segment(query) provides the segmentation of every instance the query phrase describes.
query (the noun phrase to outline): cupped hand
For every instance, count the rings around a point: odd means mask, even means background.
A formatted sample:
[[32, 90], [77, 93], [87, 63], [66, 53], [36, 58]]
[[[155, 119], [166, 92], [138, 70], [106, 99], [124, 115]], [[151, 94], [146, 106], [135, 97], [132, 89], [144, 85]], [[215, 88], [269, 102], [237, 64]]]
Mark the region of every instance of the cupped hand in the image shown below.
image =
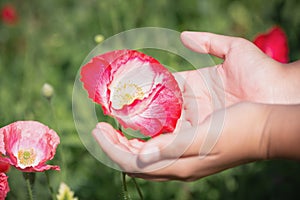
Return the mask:
[[[94, 136], [106, 154], [126, 172], [131, 176], [156, 181], [179, 180], [188, 181], [192, 181], [241, 164], [265, 158], [267, 155], [267, 146], [265, 141], [267, 136], [263, 137], [261, 128], [265, 122], [268, 111], [267, 107], [261, 104], [244, 103], [240, 103], [225, 110], [216, 111], [209, 117], [198, 127], [187, 128], [177, 133], [161, 135], [147, 142], [143, 142], [136, 139], [128, 140], [111, 127], [109, 124], [101, 122], [93, 132]], [[203, 143], [207, 140], [208, 134], [217, 140], [213, 142], [210, 151], [205, 151]], [[218, 129], [212, 128], [212, 118], [216, 119], [215, 123], [219, 123], [223, 118], [225, 111], [227, 116], [221, 124], [213, 124], [217, 126], [222, 125], [222, 134], [220, 134]], [[249, 124], [249, 118], [254, 118]]]
[[[181, 39], [184, 45], [196, 52], [210, 54], [224, 59], [223, 63], [215, 66], [192, 71], [179, 72], [174, 74], [182, 91], [184, 103], [182, 115], [174, 133], [162, 135], [145, 142], [136, 139], [128, 140], [106, 123], [99, 123], [93, 133], [95, 138], [105, 153], [126, 172], [132, 176], [153, 180], [194, 180], [240, 164], [266, 157], [266, 138], [263, 134], [263, 128], [269, 112], [264, 105], [259, 103], [288, 103], [298, 98], [285, 95], [285, 84], [278, 83], [283, 70], [283, 65], [273, 60], [264, 54], [253, 44], [245, 39], [218, 35], [209, 33], [189, 32], [184, 32]], [[258, 103], [243, 103], [250, 101]]]

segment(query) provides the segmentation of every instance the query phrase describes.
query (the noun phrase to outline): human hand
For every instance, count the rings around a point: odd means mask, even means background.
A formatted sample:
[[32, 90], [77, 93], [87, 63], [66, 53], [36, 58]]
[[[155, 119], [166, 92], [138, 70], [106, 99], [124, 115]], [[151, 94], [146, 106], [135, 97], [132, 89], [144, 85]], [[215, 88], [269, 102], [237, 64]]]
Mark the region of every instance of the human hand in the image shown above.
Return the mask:
[[[219, 35], [210, 33], [196, 32], [183, 32], [181, 36], [183, 44], [194, 51], [201, 53], [207, 53], [218, 57], [224, 59], [224, 62], [218, 65], [189, 72], [187, 80], [193, 79], [199, 81], [200, 73], [203, 80], [211, 84], [209, 90], [215, 93], [216, 97], [220, 99], [222, 95], [226, 97], [226, 106], [242, 101], [250, 101], [263, 103], [290, 104], [300, 103], [300, 96], [295, 85], [300, 86], [299, 75], [299, 63], [282, 64], [272, 59], [258, 49], [253, 43], [241, 38]], [[195, 89], [206, 89], [201, 86]]]
[[[175, 76], [182, 90], [184, 102], [182, 116], [174, 133], [159, 136], [145, 143], [138, 140], [128, 140], [123, 136], [117, 133], [109, 124], [99, 123], [93, 133], [99, 144], [109, 157], [119, 165], [121, 169], [135, 176], [153, 180], [168, 180], [172, 179], [187, 180], [193, 180], [225, 169], [246, 162], [266, 157], [266, 141], [263, 136], [262, 130], [265, 124], [267, 112], [263, 105], [248, 103], [239, 103], [245, 101], [251, 101], [265, 103], [294, 103], [299, 102], [298, 94], [292, 92], [288, 85], [278, 81], [285, 72], [284, 66], [268, 57], [264, 54], [250, 42], [243, 39], [217, 35], [208, 33], [182, 33], [182, 41], [189, 48], [200, 53], [208, 53], [224, 59], [223, 63], [217, 66], [190, 71], [176, 73]], [[214, 139], [206, 148], [207, 136]], [[202, 153], [202, 159], [199, 158]]]
[[201, 32], [183, 32], [181, 36], [182, 41], [185, 46], [199, 53], [207, 53], [218, 57], [224, 59], [224, 62], [215, 66], [189, 71], [179, 72], [174, 74], [182, 90], [184, 101], [183, 119], [189, 121], [192, 125], [196, 125], [200, 123], [210, 114], [215, 110], [221, 109], [240, 102], [247, 101], [262, 103], [281, 104], [293, 104], [300, 103], [300, 93], [296, 91], [300, 84], [299, 76], [300, 72], [299, 63], [283, 64], [276, 61], [265, 54], [251, 42], [245, 39]]
[[[241, 103], [231, 107], [226, 110], [222, 110], [215, 112], [203, 122], [200, 126], [196, 127], [186, 128], [177, 133], [166, 134], [153, 138], [146, 143], [136, 139], [128, 140], [114, 129], [107, 123], [99, 123], [93, 133], [95, 138], [102, 148], [105, 153], [126, 172], [131, 176], [156, 181], [178, 180], [189, 181], [195, 180], [223, 170], [238, 165], [252, 161], [265, 158], [267, 150], [265, 139], [261, 133], [263, 125], [268, 114], [268, 110], [263, 104]], [[205, 147], [204, 143], [208, 137], [214, 137], [218, 137], [211, 151], [201, 154]], [[217, 128], [212, 128], [212, 126], [219, 126], [222, 125], [222, 135]], [[226, 111], [226, 117], [224, 122], [218, 121], [223, 119]], [[219, 122], [223, 124], [215, 124]]]

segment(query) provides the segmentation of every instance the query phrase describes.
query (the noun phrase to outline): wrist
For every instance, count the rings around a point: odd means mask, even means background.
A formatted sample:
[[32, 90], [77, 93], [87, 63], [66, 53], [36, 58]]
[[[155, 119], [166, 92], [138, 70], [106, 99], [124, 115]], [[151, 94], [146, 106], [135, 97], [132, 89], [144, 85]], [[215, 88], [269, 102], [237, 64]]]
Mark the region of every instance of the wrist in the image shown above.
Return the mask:
[[299, 121], [300, 117], [300, 105], [267, 105], [268, 113], [264, 126], [262, 133], [263, 149], [263, 158], [270, 159], [275, 159], [279, 158], [288, 159], [300, 159], [300, 147], [299, 143], [300, 139], [300, 125]]
[[[224, 127], [227, 134], [225, 136], [228, 142], [233, 149], [231, 151], [236, 159], [242, 162], [247, 162], [259, 160], [266, 159], [266, 151], [268, 144], [268, 136], [264, 135], [265, 129], [265, 125], [267, 124], [268, 118], [270, 112], [270, 108], [264, 104], [252, 103], [248, 102], [244, 102], [236, 105], [228, 109], [226, 114], [228, 121], [226, 122]], [[231, 124], [227, 127], [226, 124]]]
[[271, 87], [273, 91], [273, 99], [277, 98], [279, 100], [272, 103], [281, 104], [299, 104], [300, 102], [300, 95], [299, 91], [300, 85], [300, 61], [296, 61], [298, 62], [289, 63], [287, 64], [277, 63], [277, 76], [278, 78]]
[[252, 140], [249, 140], [249, 151], [248, 153], [250, 158], [254, 160], [263, 160], [268, 158], [268, 150], [267, 152], [269, 141], [269, 136], [267, 131], [266, 133], [266, 124], [268, 124], [269, 118], [271, 111], [271, 107], [266, 104], [249, 103], [249, 109], [248, 107], [249, 112], [247, 114], [248, 119], [250, 122], [248, 126], [249, 131], [248, 132], [249, 136]]

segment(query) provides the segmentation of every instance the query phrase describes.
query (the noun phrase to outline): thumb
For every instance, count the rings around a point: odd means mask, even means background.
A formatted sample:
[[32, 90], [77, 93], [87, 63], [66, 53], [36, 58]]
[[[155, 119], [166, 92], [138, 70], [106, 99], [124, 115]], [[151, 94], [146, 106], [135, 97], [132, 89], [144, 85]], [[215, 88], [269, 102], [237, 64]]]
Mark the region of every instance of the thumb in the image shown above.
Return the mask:
[[138, 155], [138, 162], [143, 164], [152, 163], [160, 160], [169, 159], [175, 159], [177, 158], [198, 155], [202, 140], [205, 136], [204, 131], [203, 133], [197, 128], [189, 128], [188, 130], [184, 130], [184, 132], [165, 134], [166, 135], [161, 135], [146, 142], [139, 152]]
[[203, 32], [192, 32], [186, 31], [181, 33], [181, 39], [183, 44], [188, 48], [196, 52], [201, 53], [210, 54], [218, 57], [224, 59], [225, 57], [229, 52], [229, 51], [233, 46], [234, 45], [238, 44], [243, 43], [248, 40], [235, 37], [233, 37], [221, 35], [211, 33]]

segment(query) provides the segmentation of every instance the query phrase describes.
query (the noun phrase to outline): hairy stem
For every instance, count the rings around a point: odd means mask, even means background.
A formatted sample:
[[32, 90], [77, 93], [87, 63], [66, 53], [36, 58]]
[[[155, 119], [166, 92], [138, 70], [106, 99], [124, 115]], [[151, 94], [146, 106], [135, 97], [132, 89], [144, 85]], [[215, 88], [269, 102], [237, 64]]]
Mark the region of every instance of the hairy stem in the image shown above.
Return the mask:
[[55, 196], [53, 188], [50, 183], [50, 177], [48, 171], [45, 171], [46, 179], [47, 179], [47, 183], [51, 196], [52, 200], [56, 200], [56, 196]]
[[29, 200], [33, 200], [32, 186], [31, 181], [29, 178], [25, 178], [26, 182], [27, 188], [29, 199]]
[[130, 198], [127, 187], [126, 178], [126, 173], [124, 172], [122, 172], [122, 180], [123, 192], [123, 196], [124, 200], [129, 200]]
[[134, 177], [132, 179], [134, 183], [140, 198], [142, 200], [144, 199], [143, 196], [142, 192], [139, 186], [139, 185]]

